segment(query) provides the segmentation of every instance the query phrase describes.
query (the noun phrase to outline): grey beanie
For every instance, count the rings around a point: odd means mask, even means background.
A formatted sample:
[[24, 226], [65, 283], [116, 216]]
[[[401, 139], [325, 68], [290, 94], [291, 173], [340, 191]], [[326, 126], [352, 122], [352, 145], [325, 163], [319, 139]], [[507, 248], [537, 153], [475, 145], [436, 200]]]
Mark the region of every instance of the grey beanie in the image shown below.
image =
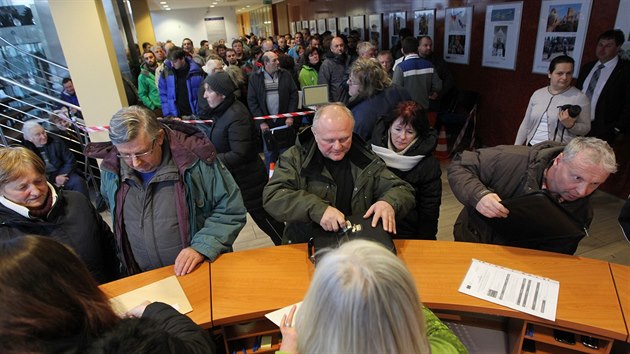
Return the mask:
[[208, 85], [211, 90], [220, 94], [227, 97], [232, 94], [233, 94], [237, 87], [235, 85], [228, 74], [225, 72], [215, 72], [214, 74], [208, 75], [204, 81], [204, 83]]

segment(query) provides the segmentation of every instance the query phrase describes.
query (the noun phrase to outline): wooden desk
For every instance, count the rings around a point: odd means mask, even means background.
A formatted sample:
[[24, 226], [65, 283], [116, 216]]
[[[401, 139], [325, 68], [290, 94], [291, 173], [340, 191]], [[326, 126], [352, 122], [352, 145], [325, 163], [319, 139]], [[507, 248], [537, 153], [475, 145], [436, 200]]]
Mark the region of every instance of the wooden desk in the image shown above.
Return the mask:
[[[630, 267], [618, 264], [610, 263], [610, 267], [615, 284], [619, 301], [623, 312], [626, 323], [627, 328], [630, 333]], [[630, 344], [630, 336], [628, 336], [626, 340]]]
[[297, 244], [223, 254], [211, 264], [212, 310], [212, 318], [215, 326], [230, 323], [235, 323], [262, 317], [264, 314], [292, 304], [302, 300], [308, 288], [314, 268], [308, 259], [306, 244]]
[[[554, 253], [486, 244], [440, 241], [420, 241], [396, 240], [399, 257], [404, 260], [416, 280], [422, 301], [427, 307], [437, 310], [449, 310], [496, 315], [527, 320], [566, 328], [624, 341], [628, 338], [628, 334], [617, 296], [614, 283], [607, 262], [585, 258]], [[549, 321], [463, 294], [457, 291], [470, 265], [471, 257], [487, 262], [525, 272], [550, 278], [560, 282], [559, 300], [555, 322]]]
[[[204, 328], [212, 328], [210, 296], [210, 268], [208, 262], [205, 262], [191, 273], [177, 278], [187, 297], [194, 311], [187, 314], [193, 321]], [[102, 285], [99, 287], [111, 298], [152, 283], [168, 277], [174, 275], [173, 265], [142, 273]]]

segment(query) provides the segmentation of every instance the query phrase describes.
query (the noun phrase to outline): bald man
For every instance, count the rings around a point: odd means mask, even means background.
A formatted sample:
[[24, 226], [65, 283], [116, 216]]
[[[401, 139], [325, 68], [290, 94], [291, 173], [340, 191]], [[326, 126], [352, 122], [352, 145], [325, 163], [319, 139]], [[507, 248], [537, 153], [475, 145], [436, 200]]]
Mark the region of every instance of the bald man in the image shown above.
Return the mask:
[[396, 233], [396, 217], [403, 217], [414, 206], [415, 201], [412, 187], [389, 171], [382, 160], [377, 157], [361, 139], [355, 139], [353, 135], [354, 119], [351, 112], [342, 104], [332, 103], [317, 110], [312, 127], [302, 132], [297, 139], [296, 145], [281, 155], [272, 178], [264, 189], [263, 198], [264, 207], [276, 220], [286, 222], [283, 243], [306, 243], [317, 227], [330, 231], [337, 231], [344, 225], [347, 216], [362, 215], [364, 219], [371, 219], [372, 227], [381, 227], [387, 232]]
[[349, 56], [346, 53], [345, 43], [341, 37], [334, 37], [331, 42], [330, 48], [330, 52], [326, 53], [318, 75], [318, 84], [327, 84], [329, 93], [329, 102], [341, 102], [347, 105], [349, 98], [347, 80], [348, 80], [351, 61]]

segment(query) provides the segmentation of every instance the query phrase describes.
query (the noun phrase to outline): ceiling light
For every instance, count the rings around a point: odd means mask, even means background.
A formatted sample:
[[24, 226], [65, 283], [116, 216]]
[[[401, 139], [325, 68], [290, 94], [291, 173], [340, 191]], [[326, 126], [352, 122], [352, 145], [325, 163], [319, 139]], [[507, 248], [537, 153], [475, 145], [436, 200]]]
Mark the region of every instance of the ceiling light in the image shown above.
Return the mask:
[[214, 5], [210, 5], [211, 8], [214, 8], [216, 6]]
[[165, 4], [168, 2], [164, 1], [161, 1], [160, 4]]
[[167, 8], [164, 10], [168, 11], [171, 11], [171, 8]]
[[162, 6], [165, 8], [168, 8], [170, 6], [167, 4]]
[[248, 8], [250, 8], [250, 5], [245, 6]]

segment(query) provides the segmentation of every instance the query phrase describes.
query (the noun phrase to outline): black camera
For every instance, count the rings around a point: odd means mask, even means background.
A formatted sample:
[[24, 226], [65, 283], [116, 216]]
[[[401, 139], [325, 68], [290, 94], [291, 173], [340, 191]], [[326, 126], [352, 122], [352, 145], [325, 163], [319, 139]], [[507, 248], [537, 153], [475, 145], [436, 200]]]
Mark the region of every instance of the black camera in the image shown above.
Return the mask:
[[580, 114], [582, 110], [580, 106], [579, 105], [575, 105], [567, 104], [566, 105], [558, 106], [557, 109], [558, 107], [561, 111], [568, 110], [568, 113], [571, 118], [575, 118]]

